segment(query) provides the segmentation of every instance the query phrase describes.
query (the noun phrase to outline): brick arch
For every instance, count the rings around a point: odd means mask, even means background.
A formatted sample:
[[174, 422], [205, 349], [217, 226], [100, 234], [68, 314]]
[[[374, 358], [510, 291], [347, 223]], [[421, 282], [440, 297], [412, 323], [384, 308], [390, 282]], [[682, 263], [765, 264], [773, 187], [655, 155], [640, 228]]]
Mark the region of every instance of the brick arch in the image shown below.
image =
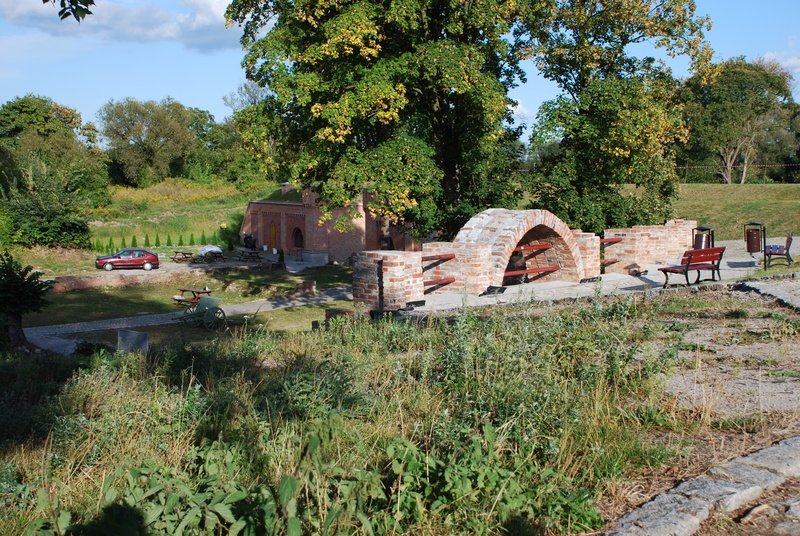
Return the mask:
[[485, 210], [471, 218], [459, 232], [453, 243], [466, 246], [491, 245], [492, 264], [491, 285], [502, 286], [504, 273], [514, 250], [520, 244], [549, 244], [549, 249], [527, 256], [526, 264], [528, 268], [540, 267], [547, 265], [557, 265], [560, 269], [554, 272], [539, 275], [535, 279], [539, 281], [564, 280], [578, 282], [585, 277], [585, 270], [579, 249], [573, 234], [566, 224], [549, 211], [543, 210], [514, 210], [493, 208]]

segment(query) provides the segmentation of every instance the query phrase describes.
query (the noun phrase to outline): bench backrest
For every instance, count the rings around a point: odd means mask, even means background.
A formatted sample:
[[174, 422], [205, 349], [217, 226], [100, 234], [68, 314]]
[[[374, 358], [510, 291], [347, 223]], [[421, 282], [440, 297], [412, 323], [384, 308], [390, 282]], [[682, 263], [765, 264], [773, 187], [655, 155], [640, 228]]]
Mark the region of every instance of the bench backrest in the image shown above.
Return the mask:
[[696, 249], [685, 251], [681, 260], [681, 265], [703, 263], [711, 263], [716, 264], [720, 263], [726, 247], [714, 247], [716, 248]]
[[793, 233], [790, 231], [787, 235], [785, 247], [785, 253], [789, 253], [793, 238]]

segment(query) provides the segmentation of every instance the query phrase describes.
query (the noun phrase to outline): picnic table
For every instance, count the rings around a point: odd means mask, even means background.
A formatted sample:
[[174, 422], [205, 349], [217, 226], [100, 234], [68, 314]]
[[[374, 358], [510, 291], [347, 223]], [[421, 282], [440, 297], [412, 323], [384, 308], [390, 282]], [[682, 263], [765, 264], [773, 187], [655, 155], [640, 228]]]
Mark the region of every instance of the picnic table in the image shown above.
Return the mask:
[[173, 256], [169, 257], [175, 262], [190, 262], [193, 257], [193, 253], [188, 251], [175, 251]]
[[240, 250], [238, 254], [238, 259], [245, 261], [261, 261], [262, 259], [260, 253], [256, 250]]
[[206, 295], [210, 295], [213, 291], [207, 287], [202, 288], [179, 288], [180, 295], [175, 295], [172, 297], [177, 306], [191, 307], [195, 306], [199, 301], [201, 296]]

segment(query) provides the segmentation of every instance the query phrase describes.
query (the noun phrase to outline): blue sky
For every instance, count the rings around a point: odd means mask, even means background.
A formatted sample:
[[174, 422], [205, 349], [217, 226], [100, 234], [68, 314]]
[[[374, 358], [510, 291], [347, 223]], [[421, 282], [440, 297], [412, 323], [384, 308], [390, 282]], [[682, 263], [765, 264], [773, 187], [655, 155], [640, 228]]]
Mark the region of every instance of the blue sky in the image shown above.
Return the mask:
[[[111, 99], [118, 101], [130, 97], [140, 100], [159, 100], [170, 96], [185, 105], [208, 110], [220, 121], [232, 112], [223, 104], [223, 97], [235, 91], [244, 80], [241, 66], [240, 28], [225, 29], [223, 16], [228, 0], [172, 0], [156, 2], [145, 0], [96, 0], [95, 13], [79, 25], [74, 20], [58, 21], [56, 6], [36, 0], [0, 0], [0, 103], [30, 93], [45, 96], [78, 110], [86, 121], [94, 121], [99, 108]], [[767, 57], [782, 63], [800, 82], [800, 24], [800, 0], [696, 0], [699, 14], [709, 15], [714, 23], [707, 37], [715, 51], [715, 61], [742, 55], [749, 59]], [[523, 121], [531, 121], [540, 103], [557, 95], [556, 86], [538, 76], [532, 66], [528, 66], [528, 84], [514, 90], [512, 97], [519, 101], [518, 114]], [[686, 62], [679, 59], [669, 61], [677, 76], [686, 76]], [[800, 98], [796, 84], [795, 99]]]

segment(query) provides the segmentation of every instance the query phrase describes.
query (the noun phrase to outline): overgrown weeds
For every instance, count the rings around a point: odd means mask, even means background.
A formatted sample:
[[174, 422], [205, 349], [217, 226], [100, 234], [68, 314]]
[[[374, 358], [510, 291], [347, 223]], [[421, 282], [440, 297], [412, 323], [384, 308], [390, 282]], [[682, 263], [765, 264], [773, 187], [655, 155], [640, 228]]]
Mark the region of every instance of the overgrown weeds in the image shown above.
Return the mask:
[[[672, 452], [648, 442], [648, 430], [673, 425], [675, 417], [660, 406], [659, 366], [635, 359], [641, 345], [664, 329], [651, 327], [647, 309], [630, 299], [609, 301], [531, 316], [529, 308], [498, 310], [482, 318], [465, 311], [451, 320], [368, 322], [358, 317], [333, 319], [327, 329], [309, 333], [245, 333], [238, 339], [200, 348], [179, 346], [152, 357], [99, 353], [55, 393], [45, 392], [36, 403], [38, 418], [19, 423], [22, 428], [47, 430], [46, 436], [6, 441], [0, 475], [1, 520], [13, 530], [57, 534], [112, 530], [120, 520], [154, 534], [239, 534], [532, 534], [593, 529], [603, 523], [592, 504], [604, 484], [642, 467], [666, 463]], [[8, 359], [8, 365], [24, 368], [24, 359]]]

